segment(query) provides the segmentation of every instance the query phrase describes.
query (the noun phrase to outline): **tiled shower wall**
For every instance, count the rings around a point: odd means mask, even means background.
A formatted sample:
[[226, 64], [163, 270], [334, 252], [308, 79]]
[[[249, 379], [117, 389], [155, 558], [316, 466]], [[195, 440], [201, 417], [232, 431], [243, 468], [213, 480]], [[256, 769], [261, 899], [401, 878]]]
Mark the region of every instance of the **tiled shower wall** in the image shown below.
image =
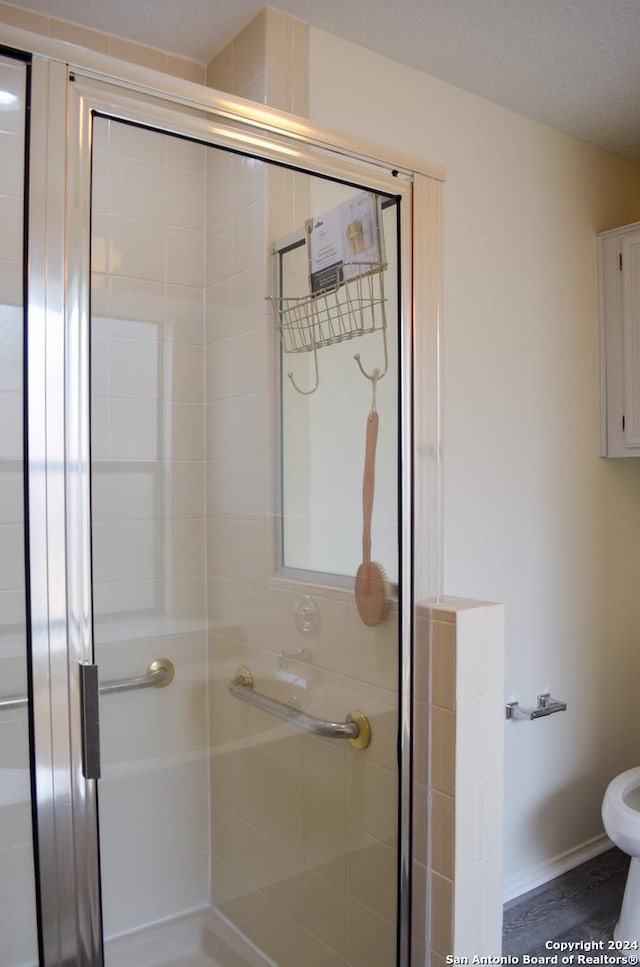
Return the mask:
[[[273, 580], [274, 394], [273, 321], [266, 309], [271, 241], [301, 224], [309, 204], [289, 173], [112, 123], [98, 122], [96, 156], [93, 263], [93, 485], [96, 640], [102, 680], [140, 674], [152, 658], [169, 656], [176, 664], [176, 679], [170, 689], [104, 697], [102, 704], [103, 762], [101, 805], [105, 924], [109, 936], [213, 901], [281, 964], [389, 964], [395, 950], [397, 613], [373, 631], [360, 625], [351, 593]], [[267, 10], [244, 51], [240, 35], [232, 63], [242, 64], [252, 98], [306, 114], [305, 26]], [[361, 707], [372, 720], [374, 741], [364, 753], [332, 741], [298, 734], [227, 696], [227, 682], [240, 662], [249, 662], [260, 686], [325, 718], [343, 719], [348, 710]], [[311, 642], [296, 629], [293, 611], [302, 594], [311, 593], [321, 619]], [[310, 644], [311, 656], [304, 664], [279, 655]], [[202, 219], [206, 181], [209, 217], [206, 232]], [[209, 860], [210, 787], [213, 861]], [[67, 24], [66, 38], [84, 42]], [[100, 49], [101, 34], [88, 45]]]
[[[0, 112], [0, 322], [0, 698], [27, 695], [27, 684], [24, 569], [23, 441], [22, 416], [23, 293], [22, 288], [23, 258], [22, 250], [25, 92], [26, 71], [23, 64], [0, 57], [0, 89], [17, 97], [15, 105]], [[31, 828], [28, 731], [26, 709], [0, 710], [0, 962], [7, 965], [35, 963], [37, 952]]]
[[94, 193], [92, 247], [92, 474], [95, 640], [101, 680], [141, 675], [154, 658], [167, 657], [175, 663], [176, 677], [170, 688], [101, 697], [103, 775], [100, 792], [101, 846], [105, 927], [107, 937], [209, 902], [208, 702], [207, 697], [205, 508], [206, 492], [204, 373], [205, 150], [202, 146], [97, 118], [94, 135]]
[[[235, 245], [223, 264], [209, 265], [207, 283], [208, 390], [207, 407], [218, 431], [208, 434], [215, 505], [209, 504], [209, 609], [215, 626], [210, 635], [212, 787], [212, 896], [217, 907], [280, 965], [388, 965], [395, 957], [397, 658], [397, 611], [375, 630], [363, 627], [349, 592], [273, 579], [275, 552], [273, 485], [275, 478], [275, 367], [273, 319], [264, 301], [271, 284], [271, 246], [276, 239], [301, 226], [310, 213], [308, 179], [290, 172], [214, 155], [209, 172], [209, 228], [215, 246]], [[270, 102], [270, 65], [284, 60], [269, 57], [272, 41], [281, 53], [301, 48], [300, 26], [268, 9], [209, 68], [209, 80], [222, 89]], [[250, 665], [258, 688], [324, 718], [343, 719], [350, 709], [361, 708], [371, 717], [374, 738], [369, 749], [359, 753], [343, 743], [298, 733], [231, 697], [226, 686], [240, 664]], [[294, 612], [303, 595], [312, 595], [319, 612], [318, 628], [309, 637], [297, 629]], [[247, 67], [263, 42], [268, 56], [254, 60], [254, 76]], [[232, 181], [217, 180], [220, 165]], [[233, 297], [233, 291], [244, 294], [241, 306]], [[257, 486], [253, 495], [237, 489]], [[248, 470], [255, 481], [242, 480]], [[285, 96], [281, 85], [275, 101]]]

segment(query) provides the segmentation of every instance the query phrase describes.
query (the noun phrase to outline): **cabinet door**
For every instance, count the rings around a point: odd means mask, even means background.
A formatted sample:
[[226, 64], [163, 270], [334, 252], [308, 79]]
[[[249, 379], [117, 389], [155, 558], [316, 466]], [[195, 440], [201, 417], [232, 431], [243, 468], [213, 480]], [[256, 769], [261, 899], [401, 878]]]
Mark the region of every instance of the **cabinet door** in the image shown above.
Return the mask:
[[623, 237], [621, 242], [622, 266], [623, 369], [624, 375], [624, 439], [626, 447], [640, 447], [640, 230]]

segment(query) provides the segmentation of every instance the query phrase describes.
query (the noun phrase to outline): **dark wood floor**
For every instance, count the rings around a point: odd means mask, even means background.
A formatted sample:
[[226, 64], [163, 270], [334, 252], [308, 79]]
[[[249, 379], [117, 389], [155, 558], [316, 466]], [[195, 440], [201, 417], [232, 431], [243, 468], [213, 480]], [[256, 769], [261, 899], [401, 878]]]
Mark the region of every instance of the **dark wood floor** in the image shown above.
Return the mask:
[[507, 903], [504, 908], [503, 955], [549, 955], [545, 942], [549, 940], [580, 940], [611, 939], [618, 917], [626, 880], [629, 857], [617, 849], [612, 849], [542, 886]]

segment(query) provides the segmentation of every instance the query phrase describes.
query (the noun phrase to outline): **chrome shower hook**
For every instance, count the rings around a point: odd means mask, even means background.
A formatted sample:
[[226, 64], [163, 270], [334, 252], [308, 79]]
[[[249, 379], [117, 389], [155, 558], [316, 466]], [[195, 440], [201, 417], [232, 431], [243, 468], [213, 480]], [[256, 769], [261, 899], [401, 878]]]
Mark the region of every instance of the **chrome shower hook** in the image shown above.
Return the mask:
[[319, 385], [319, 375], [317, 355], [317, 348], [314, 341], [312, 350], [313, 354], [315, 377], [315, 381], [313, 387], [308, 390], [301, 389], [297, 384], [291, 371], [288, 372], [287, 375], [295, 390], [302, 395], [312, 395], [317, 389]]
[[388, 370], [388, 352], [386, 326], [382, 330], [384, 357], [384, 367], [382, 370], [378, 367], [374, 368], [372, 374], [367, 373], [362, 364], [360, 353], [355, 354], [354, 358], [359, 368], [362, 375], [374, 383], [374, 394], [375, 392], [375, 384], [385, 376]]

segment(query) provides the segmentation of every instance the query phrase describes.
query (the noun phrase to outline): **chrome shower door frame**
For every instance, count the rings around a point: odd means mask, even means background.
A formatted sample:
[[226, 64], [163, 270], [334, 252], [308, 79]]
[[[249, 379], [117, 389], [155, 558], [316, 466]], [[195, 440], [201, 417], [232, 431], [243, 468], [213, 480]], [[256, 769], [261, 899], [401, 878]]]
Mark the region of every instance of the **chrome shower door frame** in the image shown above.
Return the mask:
[[[34, 51], [29, 285], [28, 402], [31, 627], [34, 701], [35, 782], [44, 967], [103, 963], [96, 782], [83, 776], [79, 665], [93, 662], [90, 488], [89, 333], [91, 139], [93, 114], [146, 126], [400, 197], [400, 440], [400, 622], [398, 964], [407, 967], [411, 956], [411, 909], [412, 657], [414, 614], [414, 405], [421, 406], [418, 427], [424, 454], [420, 481], [431, 507], [438, 507], [439, 408], [438, 404], [439, 248], [440, 172], [396, 156], [381, 157], [377, 148], [330, 134], [297, 119], [140, 68], [115, 63], [104, 57], [9, 29], [15, 40]], [[420, 551], [419, 594], [431, 597], [438, 593], [439, 543], [429, 535], [429, 552]], [[414, 393], [415, 337], [417, 324], [422, 330], [421, 374], [431, 385]], [[414, 272], [415, 238], [429, 236], [426, 267]]]

